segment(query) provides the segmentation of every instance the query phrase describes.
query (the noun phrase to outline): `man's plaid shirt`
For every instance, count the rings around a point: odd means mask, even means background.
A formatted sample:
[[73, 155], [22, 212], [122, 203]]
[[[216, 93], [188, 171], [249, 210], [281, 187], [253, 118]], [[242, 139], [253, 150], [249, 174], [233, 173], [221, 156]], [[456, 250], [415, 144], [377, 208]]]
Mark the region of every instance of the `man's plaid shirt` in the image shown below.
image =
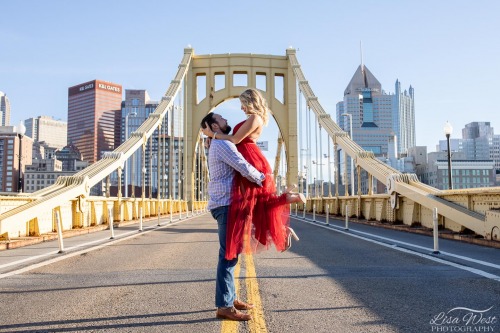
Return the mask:
[[236, 147], [232, 142], [225, 140], [212, 140], [210, 145], [208, 157], [208, 163], [210, 179], [208, 186], [209, 199], [207, 208], [210, 210], [222, 206], [226, 206], [230, 204], [232, 184], [235, 171], [240, 172], [243, 176], [251, 181], [260, 185], [265, 178], [264, 174], [260, 172], [247, 162], [241, 154], [237, 151]]

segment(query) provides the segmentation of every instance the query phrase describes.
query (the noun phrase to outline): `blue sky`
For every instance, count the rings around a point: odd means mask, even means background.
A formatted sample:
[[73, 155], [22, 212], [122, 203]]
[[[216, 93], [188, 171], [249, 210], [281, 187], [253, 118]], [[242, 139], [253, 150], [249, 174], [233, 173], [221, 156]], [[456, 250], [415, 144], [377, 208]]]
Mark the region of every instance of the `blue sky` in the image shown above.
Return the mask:
[[500, 113], [496, 87], [500, 72], [500, 19], [500, 2], [495, 0], [465, 1], [461, 0], [383, 1], [284, 1], [280, 0], [234, 1], [95, 1], [10, 1], [2, 0], [0, 4], [0, 90], [7, 94], [12, 104], [12, 125], [18, 124], [20, 120], [40, 115], [49, 115], [62, 120], [67, 120], [67, 87], [95, 79], [119, 83], [126, 89], [146, 89], [154, 100], [160, 99], [174, 76], [186, 45], [191, 44], [196, 54], [249, 53], [283, 55], [290, 45], [298, 49], [297, 55], [308, 81], [323, 107], [334, 116], [336, 102], [343, 99], [343, 91], [360, 63], [359, 43], [363, 43], [364, 63], [378, 79], [386, 92], [393, 92], [396, 79], [400, 80], [405, 90], [411, 85], [415, 88], [417, 145], [427, 145], [432, 152], [439, 140], [444, 139], [443, 126], [448, 119], [454, 127], [453, 137], [459, 138], [465, 124], [474, 121], [490, 121], [500, 135]]

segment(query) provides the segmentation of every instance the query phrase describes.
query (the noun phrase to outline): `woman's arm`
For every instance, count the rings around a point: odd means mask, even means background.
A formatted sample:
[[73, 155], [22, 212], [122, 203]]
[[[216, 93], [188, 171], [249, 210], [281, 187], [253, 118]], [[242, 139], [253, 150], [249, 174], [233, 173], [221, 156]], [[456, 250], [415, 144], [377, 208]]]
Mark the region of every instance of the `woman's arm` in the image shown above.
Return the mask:
[[[260, 116], [252, 114], [242, 125], [234, 135], [225, 134], [218, 132], [217, 133], [215, 138], [218, 139], [231, 141], [235, 144], [239, 143], [249, 135], [255, 131], [258, 127], [262, 126], [263, 122]], [[208, 125], [207, 128], [203, 129], [203, 133], [213, 139], [214, 133]]]

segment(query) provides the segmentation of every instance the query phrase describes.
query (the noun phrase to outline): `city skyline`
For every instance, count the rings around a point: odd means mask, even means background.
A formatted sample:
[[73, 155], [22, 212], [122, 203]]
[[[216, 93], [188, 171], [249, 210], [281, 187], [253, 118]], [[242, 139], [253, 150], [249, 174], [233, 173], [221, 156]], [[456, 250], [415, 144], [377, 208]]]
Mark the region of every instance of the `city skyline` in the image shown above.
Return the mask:
[[[0, 23], [0, 36], [4, 51], [0, 55], [1, 90], [10, 98], [12, 110], [11, 125], [17, 125], [20, 120], [41, 115], [48, 115], [67, 122], [67, 87], [98, 78], [120, 83], [125, 89], [144, 89], [149, 91], [153, 99], [160, 99], [177, 69], [184, 46], [192, 45], [196, 54], [235, 53], [255, 53], [284, 55], [287, 47], [296, 47], [298, 58], [313, 90], [329, 114], [335, 115], [335, 103], [341, 99], [346, 84], [361, 61], [360, 40], [363, 46], [363, 61], [376, 75], [383, 87], [391, 87], [397, 79], [406, 87], [410, 85], [415, 88], [416, 145], [426, 145], [433, 152], [438, 141], [444, 139], [443, 126], [448, 119], [456, 130], [473, 121], [490, 121], [493, 128], [500, 126], [496, 102], [491, 98], [496, 92], [494, 79], [500, 74], [499, 66], [493, 66], [500, 55], [496, 34], [500, 24], [496, 18], [500, 3], [491, 0], [479, 5], [465, 1], [424, 1], [408, 4], [392, 1], [373, 4], [365, 1], [349, 4], [334, 2], [316, 3], [312, 6], [301, 6], [298, 1], [254, 2], [252, 8], [241, 4], [222, 1], [205, 10], [197, 10], [202, 2], [197, 2], [189, 12], [178, 3], [168, 4], [155, 1], [145, 1], [144, 10], [138, 11], [136, 3], [124, 2], [117, 6], [110, 3], [100, 3], [97, 12], [91, 0], [84, 3], [68, 3], [56, 0], [50, 10], [41, 3], [30, 1], [2, 4], [2, 9], [9, 13]], [[248, 23], [256, 14], [266, 23], [251, 28]], [[163, 24], [165, 12], [172, 13], [168, 25]], [[186, 26], [184, 15], [175, 15], [183, 12], [190, 16], [190, 25]], [[105, 26], [89, 25], [89, 21], [106, 22]], [[149, 51], [131, 47], [137, 43]], [[454, 131], [452, 138], [460, 137], [459, 131]], [[208, 21], [212, 29], [204, 29]], [[448, 12], [451, 6], [454, 10], [453, 15]], [[27, 4], [31, 11], [23, 10]], [[122, 17], [135, 17], [124, 21]]]

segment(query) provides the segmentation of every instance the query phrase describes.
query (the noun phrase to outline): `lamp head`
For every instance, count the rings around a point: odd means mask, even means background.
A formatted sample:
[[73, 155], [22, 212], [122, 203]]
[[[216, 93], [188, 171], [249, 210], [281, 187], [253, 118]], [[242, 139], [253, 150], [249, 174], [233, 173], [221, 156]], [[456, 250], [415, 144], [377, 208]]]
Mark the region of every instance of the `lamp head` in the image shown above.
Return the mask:
[[17, 133], [21, 135], [22, 136], [24, 136], [26, 132], [26, 128], [23, 121], [20, 121], [19, 125], [17, 129]]
[[447, 134], [447, 136], [452, 134], [453, 128], [449, 122], [447, 121], [444, 127], [444, 132], [446, 136]]

